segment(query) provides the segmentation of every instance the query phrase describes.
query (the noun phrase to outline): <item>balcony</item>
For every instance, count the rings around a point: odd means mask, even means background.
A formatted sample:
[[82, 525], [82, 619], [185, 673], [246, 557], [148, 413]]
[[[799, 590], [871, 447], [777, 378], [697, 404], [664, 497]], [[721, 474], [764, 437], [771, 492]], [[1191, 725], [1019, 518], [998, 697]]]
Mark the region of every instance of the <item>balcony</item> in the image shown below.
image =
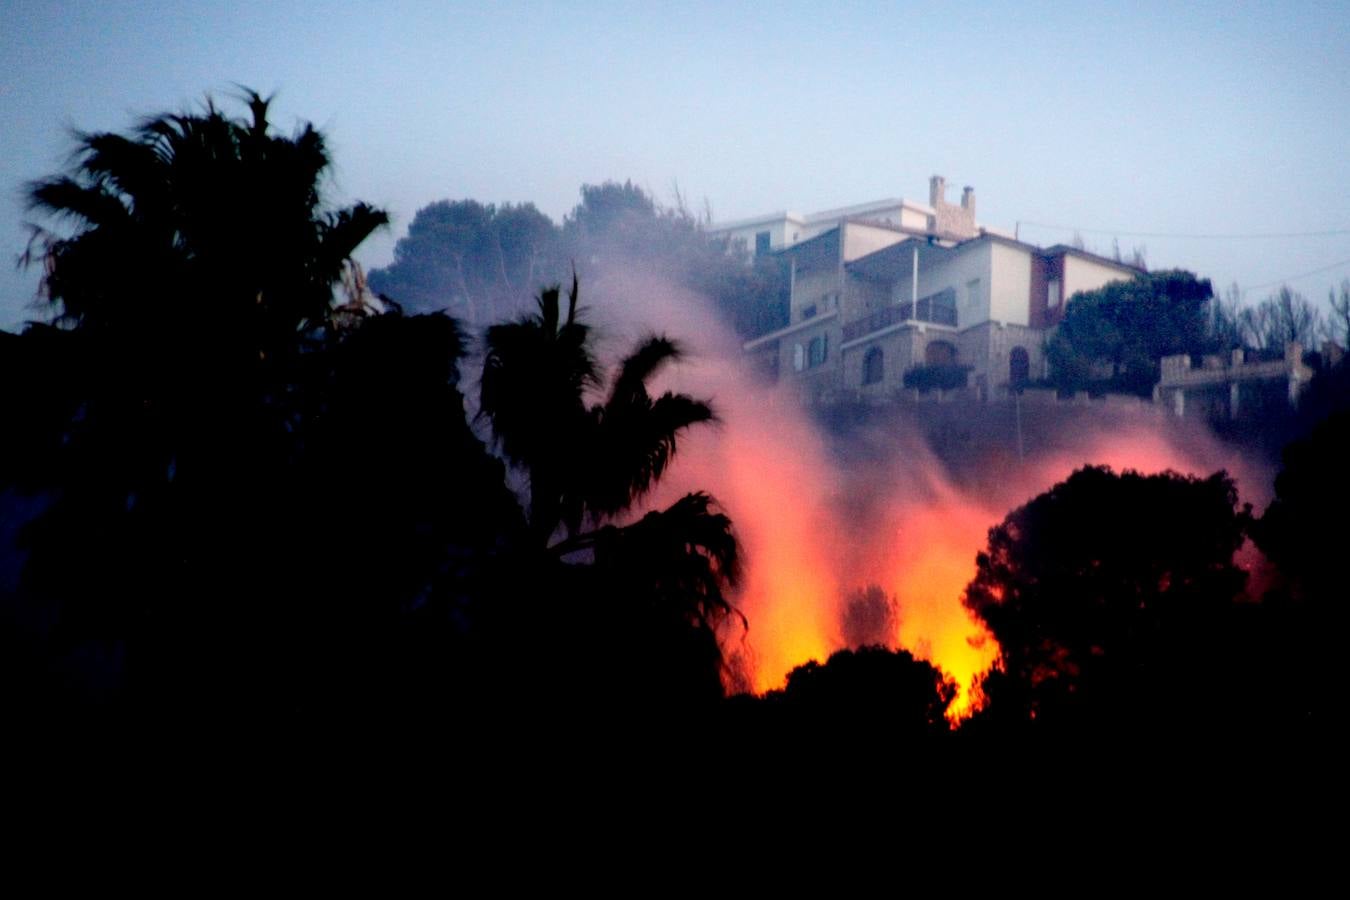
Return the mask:
[[906, 302], [884, 308], [864, 318], [845, 325], [843, 329], [843, 341], [848, 342], [898, 324], [909, 322], [920, 322], [956, 327], [957, 321], [954, 288], [948, 288], [919, 299], [916, 303]]

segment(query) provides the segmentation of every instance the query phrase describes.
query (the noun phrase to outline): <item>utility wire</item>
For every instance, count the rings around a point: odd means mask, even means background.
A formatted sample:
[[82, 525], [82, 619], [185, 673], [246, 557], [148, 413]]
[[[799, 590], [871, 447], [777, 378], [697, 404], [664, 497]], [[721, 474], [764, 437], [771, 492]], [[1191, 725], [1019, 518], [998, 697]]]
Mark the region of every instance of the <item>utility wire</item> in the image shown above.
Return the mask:
[[[1098, 235], [1158, 238], [1182, 238], [1231, 240], [1299, 238], [1350, 235], [1350, 229], [1338, 229], [1318, 231], [1300, 232], [1234, 233], [1181, 233], [1121, 231], [1081, 228], [1022, 220], [1016, 224]], [[1272, 281], [1240, 288], [1241, 293], [1244, 297], [1250, 292], [1273, 287], [1350, 265], [1350, 258], [1316, 269]]]
[[1128, 231], [1082, 228], [1023, 220], [1019, 220], [1017, 224], [1088, 234], [1127, 237], [1166, 238], [1181, 238], [1230, 240], [1316, 237], [1350, 235], [1350, 229], [1336, 229], [1320, 231], [1291, 232], [1241, 233], [1179, 233]]
[[1265, 283], [1254, 285], [1240, 289], [1244, 296], [1250, 291], [1259, 290], [1283, 284], [1326, 272], [1343, 266], [1350, 265], [1350, 259], [1346, 259], [1327, 266], [1306, 272]]

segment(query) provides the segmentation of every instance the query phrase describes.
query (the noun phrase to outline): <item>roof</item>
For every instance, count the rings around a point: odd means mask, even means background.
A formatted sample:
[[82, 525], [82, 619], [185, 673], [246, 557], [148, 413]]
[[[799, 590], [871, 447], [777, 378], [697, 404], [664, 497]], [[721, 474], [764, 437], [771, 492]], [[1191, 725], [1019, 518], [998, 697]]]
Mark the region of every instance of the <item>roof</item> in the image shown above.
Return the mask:
[[811, 224], [839, 219], [862, 216], [868, 213], [893, 208], [908, 208], [929, 215], [936, 214], [931, 207], [901, 198], [886, 198], [881, 200], [832, 209], [810, 214], [806, 218], [806, 222]]
[[878, 200], [842, 207], [829, 209], [804, 215], [796, 211], [784, 210], [751, 217], [710, 224], [707, 230], [711, 232], [730, 231], [755, 225], [787, 220], [801, 224], [816, 224], [853, 217], [865, 216], [869, 213], [896, 208], [907, 208], [926, 215], [934, 215], [932, 207], [902, 198], [885, 198]]
[[914, 236], [848, 262], [845, 266], [849, 271], [874, 278], [893, 278], [910, 275], [913, 255], [916, 247], [921, 257], [921, 265], [926, 266], [937, 260], [947, 259], [968, 243], [957, 245], [945, 245], [935, 236], [930, 240], [925, 236]]
[[1065, 255], [1071, 255], [1138, 274], [1145, 274], [1146, 270], [1142, 268], [1122, 261], [1109, 258], [1081, 249], [1062, 244], [1058, 244], [1039, 252], [1046, 256]]
[[780, 221], [790, 221], [805, 225], [807, 219], [802, 214], [792, 211], [785, 210], [731, 221], [714, 223], [707, 227], [707, 231], [711, 233], [733, 230], [760, 224], [765, 224]]
[[837, 318], [839, 313], [837, 309], [824, 312], [810, 318], [804, 319], [751, 339], [743, 343], [742, 349], [746, 351], [757, 349], [790, 334], [806, 329]]
[[[1072, 255], [1134, 274], [1144, 274], [1144, 269], [1061, 244], [1045, 248], [986, 231], [977, 236], [946, 247], [936, 235], [919, 249], [923, 256], [945, 258], [982, 242], [997, 243], [1044, 257]], [[856, 259], [846, 264], [850, 269], [864, 274], [881, 275], [896, 261], [884, 254], [899, 257], [903, 248], [904, 258], [908, 261], [915, 237]]]
[[841, 228], [836, 226], [804, 240], [783, 246], [772, 251], [773, 254], [778, 255], [793, 253], [807, 247], [815, 250], [815, 245], [819, 245], [824, 239], [833, 237], [837, 240]]

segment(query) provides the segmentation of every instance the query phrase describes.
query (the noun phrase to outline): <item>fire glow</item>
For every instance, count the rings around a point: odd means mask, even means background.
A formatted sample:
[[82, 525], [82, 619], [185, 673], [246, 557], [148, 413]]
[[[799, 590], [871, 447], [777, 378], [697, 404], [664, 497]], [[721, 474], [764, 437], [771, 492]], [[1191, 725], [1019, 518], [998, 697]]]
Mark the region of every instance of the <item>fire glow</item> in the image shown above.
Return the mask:
[[[655, 295], [665, 302], [641, 310], [643, 325], [619, 321], [613, 331], [627, 337], [654, 323], [673, 335], [697, 335], [688, 360], [666, 378], [667, 387], [712, 399], [720, 417], [718, 426], [693, 433], [681, 444], [676, 463], [650, 503], [659, 506], [690, 490], [708, 490], [732, 518], [743, 548], [745, 576], [736, 601], [750, 627], [726, 635], [723, 649], [736, 670], [733, 687], [761, 693], [782, 687], [793, 668], [847, 647], [840, 623], [847, 594], [873, 584], [897, 601], [898, 617], [884, 643], [931, 662], [957, 684], [959, 692], [948, 714], [957, 720], [977, 709], [978, 680], [998, 660], [998, 644], [961, 603], [990, 530], [1012, 510], [1089, 463], [1153, 473], [1168, 470], [1205, 476], [1222, 467], [1251, 485], [1239, 461], [1225, 456], [1208, 440], [1176, 441], [1161, 417], [1147, 412], [1083, 418], [1081, 431], [1063, 449], [1040, 458], [990, 460], [991, 474], [977, 487], [957, 485], [913, 429], [901, 422], [875, 439], [882, 452], [869, 454], [866, 462], [838, 459], [794, 397], [758, 384], [742, 371], [737, 342], [715, 327], [695, 296], [664, 288]], [[616, 296], [654, 295], [650, 285], [610, 282], [602, 287]]]

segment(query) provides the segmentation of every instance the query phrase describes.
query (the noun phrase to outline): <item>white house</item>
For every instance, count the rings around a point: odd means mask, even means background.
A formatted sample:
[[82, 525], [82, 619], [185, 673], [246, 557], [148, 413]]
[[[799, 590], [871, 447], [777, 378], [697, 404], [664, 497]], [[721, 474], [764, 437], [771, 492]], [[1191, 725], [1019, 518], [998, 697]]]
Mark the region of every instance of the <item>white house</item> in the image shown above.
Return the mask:
[[945, 179], [935, 175], [930, 181], [930, 203], [924, 204], [901, 198], [891, 198], [803, 215], [792, 211], [781, 211], [739, 220], [717, 223], [707, 230], [714, 237], [726, 237], [758, 255], [783, 249], [815, 237], [848, 221], [890, 226], [918, 234], [941, 233], [968, 236], [979, 230], [974, 220], [975, 201], [973, 188], [965, 187], [960, 206], [945, 203]]
[[[744, 345], [774, 378], [794, 378], [806, 400], [838, 396], [879, 396], [900, 389], [906, 371], [923, 364], [955, 364], [969, 368], [968, 384], [986, 399], [1007, 390], [1008, 385], [1044, 376], [1043, 348], [1047, 331], [1057, 323], [1070, 296], [1136, 275], [1137, 268], [1063, 245], [1042, 249], [975, 224], [973, 190], [966, 188], [960, 206], [945, 203], [943, 179], [934, 176], [924, 229], [848, 214], [809, 237], [790, 240], [775, 253], [786, 262], [792, 279], [789, 325]], [[744, 227], [760, 227], [764, 218]]]

